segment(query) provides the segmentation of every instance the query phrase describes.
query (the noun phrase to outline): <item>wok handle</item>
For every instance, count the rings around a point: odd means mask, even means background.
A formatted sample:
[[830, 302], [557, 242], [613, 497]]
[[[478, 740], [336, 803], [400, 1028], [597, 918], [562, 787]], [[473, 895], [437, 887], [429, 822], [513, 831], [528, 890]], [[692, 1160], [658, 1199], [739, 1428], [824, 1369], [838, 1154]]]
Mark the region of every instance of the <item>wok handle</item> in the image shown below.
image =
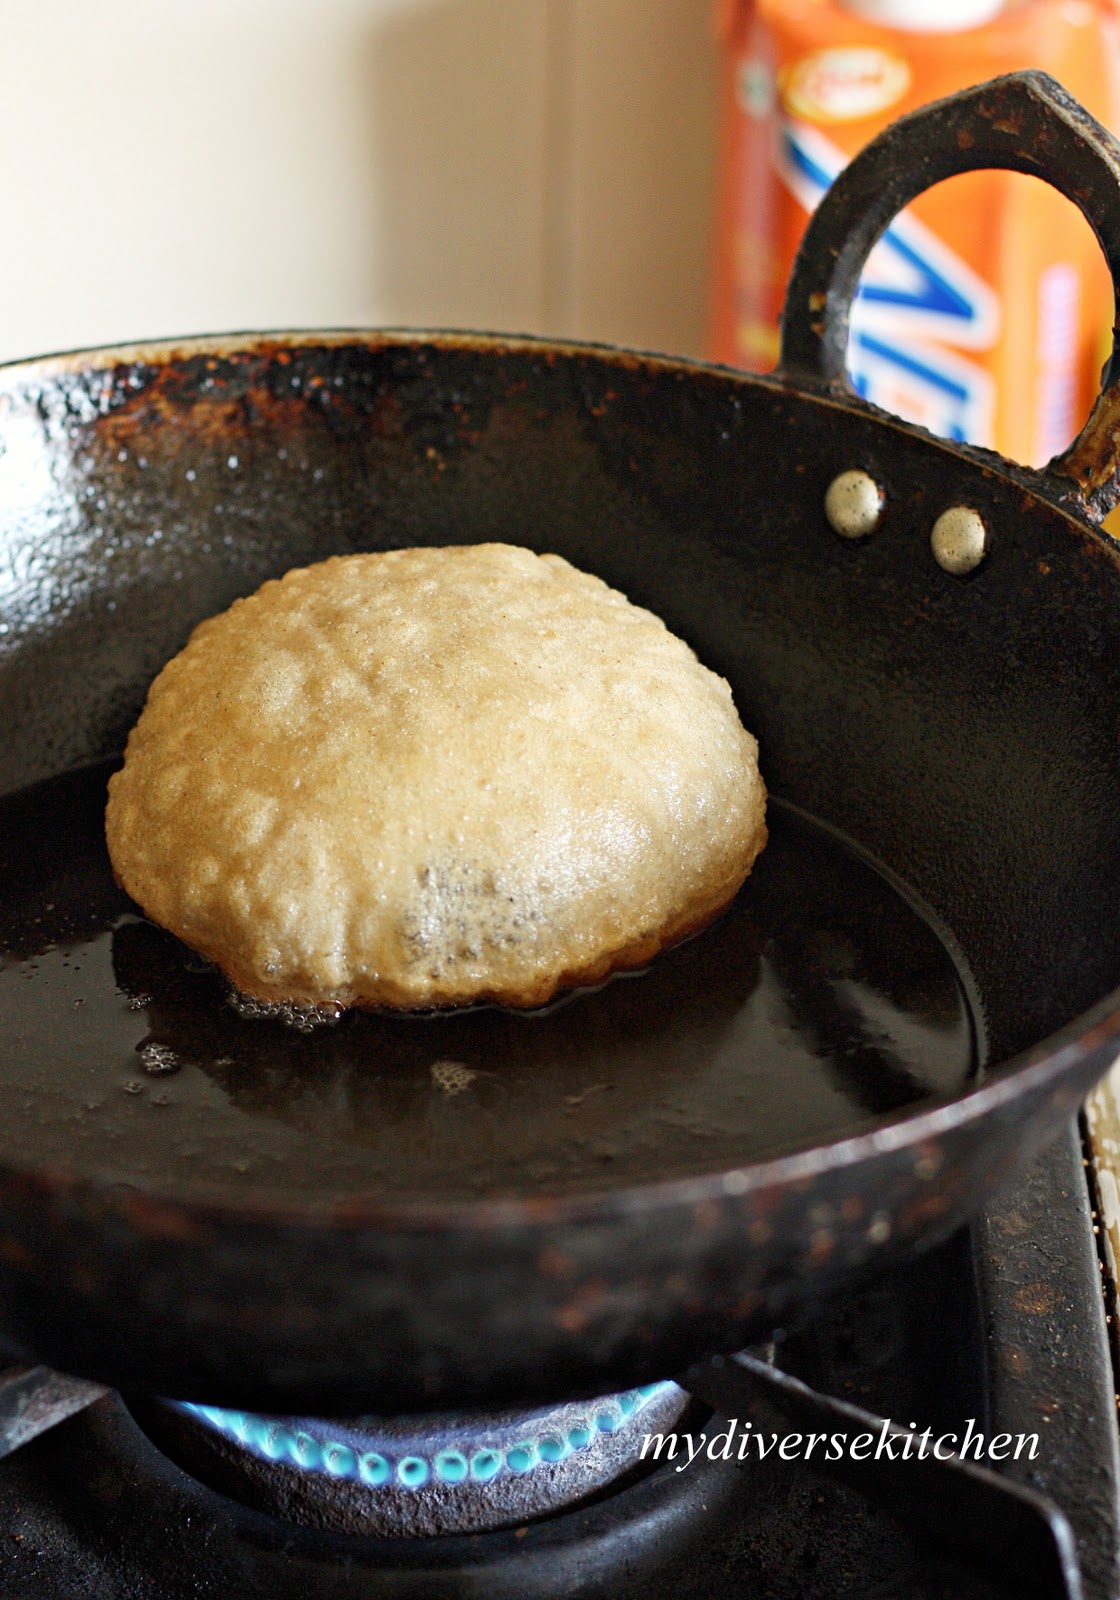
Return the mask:
[[1098, 523], [1120, 499], [1120, 144], [1048, 74], [1025, 70], [997, 78], [916, 110], [884, 130], [836, 178], [811, 218], [792, 271], [782, 314], [780, 376], [807, 388], [852, 394], [845, 375], [850, 312], [862, 270], [872, 249], [895, 216], [927, 188], [951, 176], [974, 169], [997, 168], [1024, 172], [1046, 181], [1080, 207], [1104, 251], [1117, 299], [1111, 354], [1092, 413], [1073, 444], [1038, 474], [1048, 493]]

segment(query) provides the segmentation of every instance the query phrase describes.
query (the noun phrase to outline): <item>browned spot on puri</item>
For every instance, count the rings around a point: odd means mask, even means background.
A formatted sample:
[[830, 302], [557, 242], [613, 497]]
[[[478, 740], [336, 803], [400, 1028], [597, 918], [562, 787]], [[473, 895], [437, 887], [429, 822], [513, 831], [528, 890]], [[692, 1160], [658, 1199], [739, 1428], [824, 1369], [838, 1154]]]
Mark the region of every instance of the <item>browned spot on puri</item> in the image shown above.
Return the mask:
[[1016, 1309], [1029, 1316], [1041, 1316], [1051, 1313], [1062, 1304], [1062, 1296], [1058, 1289], [1051, 1285], [1040, 1281], [1021, 1286], [1013, 1295], [1013, 1303]]

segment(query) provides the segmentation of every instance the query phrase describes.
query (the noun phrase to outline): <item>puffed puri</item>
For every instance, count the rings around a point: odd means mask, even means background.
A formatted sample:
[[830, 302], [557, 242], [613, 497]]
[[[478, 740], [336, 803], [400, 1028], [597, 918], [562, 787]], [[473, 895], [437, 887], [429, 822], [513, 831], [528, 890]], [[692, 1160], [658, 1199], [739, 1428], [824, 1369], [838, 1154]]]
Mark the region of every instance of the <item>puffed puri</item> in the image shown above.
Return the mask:
[[729, 690], [660, 619], [559, 557], [497, 543], [338, 556], [288, 573], [200, 625], [155, 680], [109, 789], [106, 834], [116, 879], [148, 916], [221, 968], [241, 994], [271, 1004], [425, 1009], [491, 1002], [534, 1008], [564, 989], [647, 964], [660, 950], [703, 927], [734, 897], [767, 839], [756, 739], [742, 727]]

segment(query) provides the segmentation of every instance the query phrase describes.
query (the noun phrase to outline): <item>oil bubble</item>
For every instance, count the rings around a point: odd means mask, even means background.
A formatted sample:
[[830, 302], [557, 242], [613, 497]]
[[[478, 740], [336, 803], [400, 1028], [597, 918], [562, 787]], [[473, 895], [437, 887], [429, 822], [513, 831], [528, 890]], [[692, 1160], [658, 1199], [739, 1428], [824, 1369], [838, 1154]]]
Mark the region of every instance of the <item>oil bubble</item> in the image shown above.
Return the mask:
[[255, 999], [231, 988], [227, 996], [229, 1005], [244, 1020], [275, 1020], [301, 1034], [309, 1034], [319, 1028], [337, 1025], [343, 1013], [343, 1007], [336, 1005], [303, 1005], [288, 1001], [272, 1002]]
[[462, 1062], [448, 1059], [439, 1059], [431, 1065], [430, 1072], [434, 1085], [446, 1095], [453, 1096], [463, 1092], [479, 1074], [477, 1069], [472, 1069]]
[[171, 1047], [154, 1041], [148, 1041], [138, 1047], [144, 1073], [156, 1077], [168, 1076], [181, 1070], [183, 1062]]

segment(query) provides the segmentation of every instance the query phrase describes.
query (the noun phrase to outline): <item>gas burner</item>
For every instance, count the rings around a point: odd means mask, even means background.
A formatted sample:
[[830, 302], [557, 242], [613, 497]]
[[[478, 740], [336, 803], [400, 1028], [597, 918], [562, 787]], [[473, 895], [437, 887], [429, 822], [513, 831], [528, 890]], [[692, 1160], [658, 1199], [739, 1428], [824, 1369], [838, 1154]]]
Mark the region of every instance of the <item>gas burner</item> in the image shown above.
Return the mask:
[[337, 1421], [270, 1416], [185, 1402], [162, 1402], [152, 1410], [149, 1426], [158, 1443], [196, 1475], [235, 1499], [284, 1520], [332, 1532], [403, 1537], [488, 1531], [518, 1525], [583, 1501], [623, 1477], [639, 1464], [646, 1435], [671, 1432], [689, 1403], [689, 1396], [673, 1382], [659, 1382], [600, 1398], [537, 1409], [393, 1419], [368, 1415]]
[[[911, 1474], [915, 1462], [860, 1462], [858, 1474], [767, 1454], [732, 1460], [707, 1452], [645, 1461], [555, 1511], [515, 1514], [512, 1525], [425, 1539], [418, 1523], [388, 1536], [368, 1520], [343, 1534], [315, 1508], [295, 1514], [275, 1495], [267, 1512], [259, 1483], [318, 1453], [323, 1475], [377, 1453], [391, 1467], [384, 1485], [446, 1503], [470, 1481], [471, 1457], [496, 1444], [497, 1417], [462, 1414], [438, 1428], [434, 1418], [318, 1424], [151, 1401], [109, 1393], [94, 1401], [88, 1384], [26, 1369], [0, 1381], [0, 1422], [9, 1399], [12, 1453], [0, 1461], [0, 1595], [64, 1600], [92, 1594], [198, 1600], [460, 1600], [485, 1593], [490, 1600], [647, 1600], [651, 1594], [709, 1600], [734, 1594], [780, 1600], [855, 1600], [872, 1592], [905, 1600], [1113, 1600], [1120, 1591], [1120, 1479], [1111, 1370], [1079, 1141], [1071, 1128], [977, 1224], [888, 1276], [821, 1304], [811, 1324], [780, 1341], [774, 1367], [740, 1358], [691, 1369], [684, 1379], [707, 1406], [668, 1420], [682, 1395], [667, 1384], [638, 1397], [623, 1427], [595, 1426], [603, 1444], [662, 1431], [722, 1437], [733, 1414], [769, 1435], [859, 1427], [878, 1434], [885, 1418], [956, 1431], [973, 1416], [990, 1432], [1038, 1432], [1044, 1445], [1037, 1461], [1000, 1468], [1010, 1494], [968, 1472]], [[591, 1459], [577, 1432], [564, 1463], [547, 1461], [562, 1428], [555, 1408], [507, 1416], [503, 1463], [486, 1485], [490, 1499], [503, 1484], [543, 1483], [558, 1466]], [[575, 1408], [614, 1421], [627, 1395]], [[408, 1489], [420, 1474], [410, 1455], [428, 1464], [428, 1484]], [[245, 1461], [254, 1462], [263, 1478], [246, 1484]], [[517, 1453], [535, 1439], [536, 1466]], [[468, 1463], [464, 1479], [456, 1478], [455, 1451]], [[338, 1475], [344, 1494], [360, 1484]]]

